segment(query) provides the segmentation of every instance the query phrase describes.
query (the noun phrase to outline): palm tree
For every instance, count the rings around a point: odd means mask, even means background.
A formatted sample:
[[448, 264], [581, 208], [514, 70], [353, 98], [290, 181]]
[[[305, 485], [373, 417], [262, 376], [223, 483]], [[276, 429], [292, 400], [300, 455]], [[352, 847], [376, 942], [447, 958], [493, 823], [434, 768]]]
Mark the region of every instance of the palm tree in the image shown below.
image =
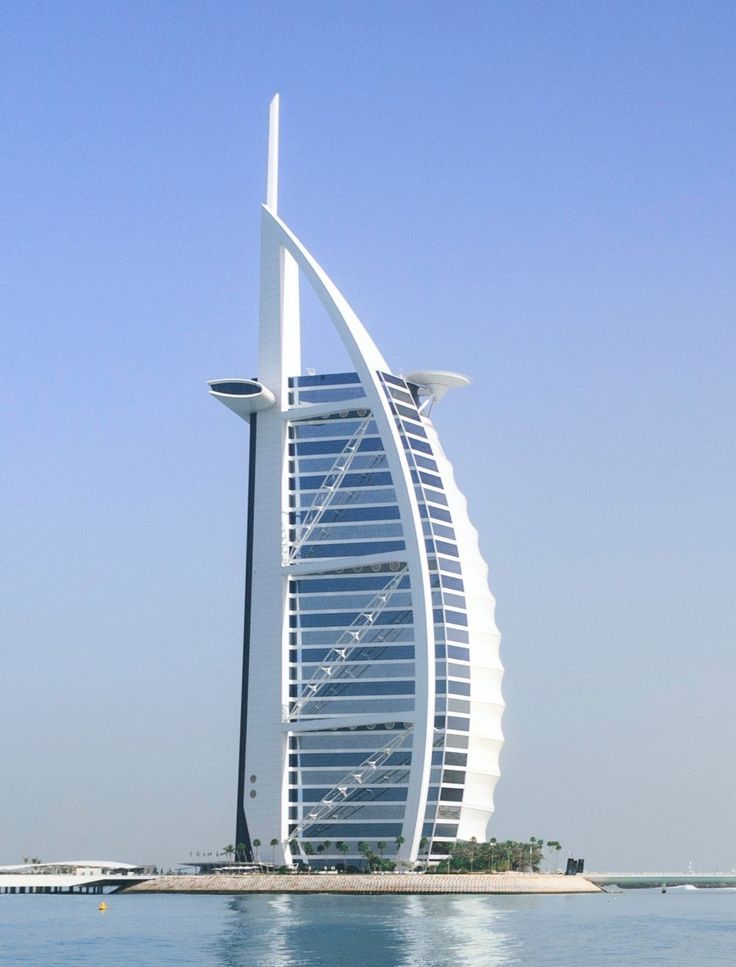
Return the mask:
[[398, 835], [395, 839], [398, 854], [401, 850], [401, 848], [405, 841], [405, 837]]
[[256, 838], [252, 841], [252, 843], [255, 853], [255, 858], [256, 862], [260, 864], [260, 857], [258, 851], [261, 845], [260, 839]]
[[272, 865], [275, 870], [275, 849], [279, 844], [279, 840], [275, 837], [270, 840], [270, 845], [272, 848]]
[[538, 872], [540, 865], [543, 861], [544, 838], [542, 837], [536, 839], [531, 836], [532, 851], [530, 857], [530, 872]]
[[474, 862], [475, 848], [477, 844], [477, 838], [473, 836], [470, 840], [470, 869], [471, 875], [474, 871]]
[[493, 872], [494, 866], [494, 853], [497, 842], [496, 838], [492, 837], [489, 842], [490, 848], [491, 859], [489, 872]]
[[342, 841], [336, 843], [337, 850], [343, 855], [343, 873], [346, 869], [346, 862], [345, 857], [348, 852], [350, 848], [348, 844]]
[[246, 844], [242, 843], [238, 843], [236, 846], [235, 859], [237, 861], [244, 862], [246, 859], [247, 849]]
[[363, 841], [359, 841], [357, 845], [357, 849], [359, 853], [363, 856], [367, 866], [368, 864], [368, 856], [370, 852], [370, 849], [367, 842]]
[[386, 847], [386, 843], [382, 841], [380, 841], [376, 843], [381, 859], [383, 859], [383, 854]]
[[[302, 847], [303, 852], [307, 857], [311, 857], [314, 852], [314, 848], [312, 842], [305, 842]], [[309, 860], [307, 860], [307, 865], [309, 865]]]
[[235, 851], [234, 845], [230, 844], [222, 848], [222, 852], [230, 859], [232, 855]]
[[[420, 840], [419, 845], [419, 851], [420, 855], [427, 850], [428, 846], [428, 840], [426, 836], [422, 836]], [[425, 858], [425, 866], [428, 861], [428, 855]]]

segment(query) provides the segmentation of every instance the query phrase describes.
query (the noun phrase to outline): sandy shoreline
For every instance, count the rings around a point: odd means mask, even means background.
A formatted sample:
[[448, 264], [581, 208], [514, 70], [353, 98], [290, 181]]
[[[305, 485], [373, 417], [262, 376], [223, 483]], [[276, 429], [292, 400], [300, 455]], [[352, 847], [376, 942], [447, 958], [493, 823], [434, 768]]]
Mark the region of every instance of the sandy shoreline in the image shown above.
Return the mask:
[[583, 877], [539, 874], [480, 874], [407, 875], [387, 874], [320, 874], [284, 875], [262, 874], [232, 875], [221, 874], [203, 875], [165, 875], [124, 889], [124, 893], [205, 893], [226, 894], [241, 893], [258, 894], [262, 893], [429, 894], [563, 894], [600, 893], [600, 888]]

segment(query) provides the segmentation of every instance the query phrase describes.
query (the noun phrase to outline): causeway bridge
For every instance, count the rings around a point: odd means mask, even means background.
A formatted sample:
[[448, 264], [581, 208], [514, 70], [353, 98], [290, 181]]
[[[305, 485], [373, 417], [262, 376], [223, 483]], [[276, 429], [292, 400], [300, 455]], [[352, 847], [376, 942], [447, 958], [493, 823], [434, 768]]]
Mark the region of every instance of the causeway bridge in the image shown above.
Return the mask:
[[697, 873], [693, 872], [681, 873], [660, 872], [654, 873], [633, 873], [621, 872], [606, 873], [586, 872], [583, 876], [591, 882], [600, 887], [618, 886], [622, 889], [662, 888], [689, 885], [701, 888], [728, 887], [736, 887], [736, 872], [724, 873]]

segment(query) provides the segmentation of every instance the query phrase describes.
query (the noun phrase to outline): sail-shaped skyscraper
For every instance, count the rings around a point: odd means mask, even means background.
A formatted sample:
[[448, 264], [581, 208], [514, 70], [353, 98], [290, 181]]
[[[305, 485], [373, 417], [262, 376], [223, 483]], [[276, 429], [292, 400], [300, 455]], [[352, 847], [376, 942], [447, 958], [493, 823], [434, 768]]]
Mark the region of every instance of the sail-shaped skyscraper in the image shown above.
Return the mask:
[[[244, 650], [236, 837], [241, 851], [252, 858], [254, 840], [275, 846], [278, 861], [311, 858], [325, 864], [358, 862], [366, 847], [409, 863], [440, 854], [456, 839], [486, 840], [502, 742], [502, 673], [494, 606], [477, 537], [430, 418], [431, 408], [449, 389], [467, 384], [467, 378], [444, 370], [394, 374], [341, 292], [277, 213], [278, 171], [278, 95], [271, 104], [267, 198], [262, 210], [259, 361], [257, 379], [228, 378], [210, 381], [210, 393], [250, 424], [250, 444]], [[352, 361], [350, 372], [303, 375], [300, 356], [300, 282], [312, 286]]]

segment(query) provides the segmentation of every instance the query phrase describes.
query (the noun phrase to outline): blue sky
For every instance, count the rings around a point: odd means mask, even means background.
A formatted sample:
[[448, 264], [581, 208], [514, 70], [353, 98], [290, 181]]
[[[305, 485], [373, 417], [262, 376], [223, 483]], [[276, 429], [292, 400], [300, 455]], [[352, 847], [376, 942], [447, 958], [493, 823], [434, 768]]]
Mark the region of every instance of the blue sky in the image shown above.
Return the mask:
[[[734, 363], [734, 11], [729, 3], [648, 3], [6, 3], [0, 42], [0, 234], [2, 589], [0, 860], [97, 854], [169, 864], [231, 841], [233, 832], [244, 548], [247, 432], [206, 396], [208, 377], [255, 374], [259, 204], [264, 196], [267, 105], [275, 90], [282, 94], [281, 213], [342, 289], [396, 370], [440, 367], [467, 372], [474, 384], [436, 409], [436, 420], [488, 557], [504, 643], [507, 742], [497, 796], [496, 837], [552, 837], [599, 868], [730, 868], [736, 864], [732, 833], [736, 786], [730, 765], [734, 744]], [[305, 349], [305, 366], [322, 364], [317, 344]]]

